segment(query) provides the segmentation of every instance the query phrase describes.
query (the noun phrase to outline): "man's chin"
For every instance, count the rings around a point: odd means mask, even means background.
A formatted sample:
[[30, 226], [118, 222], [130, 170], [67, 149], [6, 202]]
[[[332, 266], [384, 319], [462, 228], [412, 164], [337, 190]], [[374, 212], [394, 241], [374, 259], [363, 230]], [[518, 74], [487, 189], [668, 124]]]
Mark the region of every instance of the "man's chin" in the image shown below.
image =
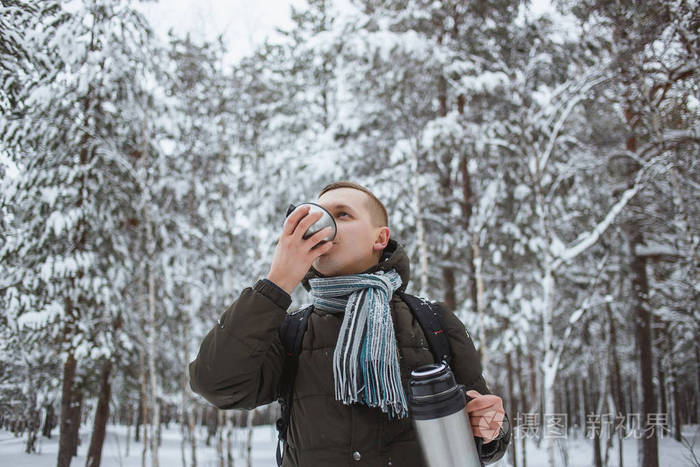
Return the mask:
[[336, 275], [338, 268], [331, 259], [328, 254], [323, 254], [315, 259], [312, 265], [317, 271], [325, 276], [329, 276]]

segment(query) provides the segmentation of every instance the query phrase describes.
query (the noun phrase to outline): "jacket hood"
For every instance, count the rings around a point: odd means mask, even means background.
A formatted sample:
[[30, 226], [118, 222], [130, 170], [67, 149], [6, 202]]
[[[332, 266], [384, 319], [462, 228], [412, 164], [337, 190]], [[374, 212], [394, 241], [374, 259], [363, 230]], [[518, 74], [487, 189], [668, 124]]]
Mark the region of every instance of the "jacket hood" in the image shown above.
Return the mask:
[[[404, 246], [400, 244], [395, 240], [389, 239], [388, 243], [381, 255], [379, 263], [360, 273], [365, 274], [370, 274], [380, 270], [385, 271], [389, 271], [394, 267], [401, 278], [402, 282], [396, 292], [404, 292], [410, 279], [410, 262]], [[302, 285], [309, 293], [311, 289], [308, 279], [322, 277], [327, 277], [316, 270], [312, 265], [308, 272], [302, 280]]]

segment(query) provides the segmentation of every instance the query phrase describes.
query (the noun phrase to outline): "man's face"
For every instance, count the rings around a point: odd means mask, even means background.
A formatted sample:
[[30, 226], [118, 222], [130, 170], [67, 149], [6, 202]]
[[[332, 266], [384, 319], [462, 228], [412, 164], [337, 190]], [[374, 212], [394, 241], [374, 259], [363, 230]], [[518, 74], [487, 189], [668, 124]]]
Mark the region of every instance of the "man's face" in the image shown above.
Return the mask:
[[385, 248], [390, 236], [389, 227], [373, 227], [369, 211], [366, 205], [368, 198], [364, 192], [351, 188], [338, 188], [326, 192], [318, 199], [317, 203], [329, 211], [335, 220], [337, 227], [337, 233], [330, 250], [314, 260], [312, 264], [315, 269], [325, 276], [331, 276], [361, 273], [377, 263], [377, 253]]

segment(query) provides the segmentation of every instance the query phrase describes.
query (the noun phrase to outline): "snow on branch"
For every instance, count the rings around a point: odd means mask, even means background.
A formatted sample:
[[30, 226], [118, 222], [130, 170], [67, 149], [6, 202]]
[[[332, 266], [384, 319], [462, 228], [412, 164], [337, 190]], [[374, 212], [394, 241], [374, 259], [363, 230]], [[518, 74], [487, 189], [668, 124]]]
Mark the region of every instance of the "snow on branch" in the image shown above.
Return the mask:
[[653, 243], [649, 244], [641, 245], [636, 245], [635, 250], [635, 255], [641, 257], [657, 257], [661, 256], [674, 257], [680, 257], [682, 256], [681, 252], [672, 245], [666, 244]]
[[620, 199], [613, 206], [602, 221], [598, 223], [592, 231], [585, 235], [575, 244], [563, 250], [561, 254], [553, 261], [552, 268], [556, 269], [563, 263], [573, 259], [598, 241], [601, 236], [607, 229], [630, 200], [639, 192], [646, 182], [643, 178], [647, 171], [657, 163], [666, 157], [662, 154], [649, 161], [637, 172], [634, 185], [623, 193]]
[[[561, 355], [568, 342], [568, 340], [575, 325], [580, 319], [586, 311], [608, 303], [612, 301], [612, 296], [608, 294], [604, 297], [603, 301], [596, 303], [591, 303], [591, 297], [586, 297], [580, 307], [572, 313], [568, 320], [568, 324], [565, 330], [563, 338], [561, 340], [552, 363], [552, 368], [555, 373], [558, 369]], [[595, 290], [596, 287], [601, 277], [601, 274], [609, 258], [609, 252], [606, 252], [603, 258], [598, 262], [595, 275], [591, 280], [587, 290]]]
[[559, 134], [563, 125], [577, 104], [586, 98], [589, 90], [597, 85], [607, 80], [607, 77], [599, 77], [599, 78], [589, 82], [580, 89], [575, 96], [568, 103], [568, 104], [562, 112], [553, 129], [548, 142], [546, 149], [540, 157], [539, 167], [541, 172], [543, 171], [550, 157]]
[[492, 138], [484, 141], [485, 144], [503, 148], [507, 149], [516, 155], [521, 155], [522, 150], [516, 146], [512, 144], [506, 140], [499, 138]]

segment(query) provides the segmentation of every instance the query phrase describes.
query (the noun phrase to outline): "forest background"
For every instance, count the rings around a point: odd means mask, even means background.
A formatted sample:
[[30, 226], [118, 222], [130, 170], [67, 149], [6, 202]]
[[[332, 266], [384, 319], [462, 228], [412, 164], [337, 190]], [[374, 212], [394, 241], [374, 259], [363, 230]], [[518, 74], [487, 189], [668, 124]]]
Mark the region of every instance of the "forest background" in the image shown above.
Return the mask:
[[[341, 11], [329, 0], [314, 0], [290, 10], [290, 27], [229, 64], [225, 40], [200, 41], [174, 33], [161, 40], [135, 2], [102, 0], [58, 1], [1, 0], [0, 5], [0, 309], [0, 425], [25, 438], [24, 451], [35, 452], [38, 438], [59, 430], [58, 466], [68, 466], [76, 453], [81, 425], [92, 426], [86, 465], [99, 465], [108, 422], [128, 427], [143, 444], [142, 462], [157, 466], [161, 427], [173, 422], [181, 427], [182, 465], [195, 464], [199, 425], [220, 441], [221, 466], [227, 460], [225, 434], [233, 426], [273, 423], [278, 413], [276, 403], [250, 412], [218, 411], [189, 390], [187, 369], [204, 335], [242, 291], [267, 273], [288, 204], [314, 200], [321, 186], [347, 178], [369, 187], [388, 207], [391, 236], [406, 246], [413, 264], [408, 292], [445, 302], [465, 324], [481, 354], [488, 384], [501, 397], [517, 429], [537, 425], [550, 465], [566, 464], [566, 438], [553, 436], [563, 420], [565, 434], [590, 432], [595, 464], [623, 463], [621, 440], [638, 432], [640, 466], [659, 466], [658, 439], [666, 433], [683, 445], [682, 426], [698, 425], [700, 388], [699, 345], [700, 206], [697, 202], [700, 143], [700, 5], [694, 0], [624, 2], [560, 0], [549, 14], [532, 15], [527, 1], [352, 0]], [[526, 444], [511, 442], [510, 465], [524, 465]], [[309, 298], [297, 289], [291, 311]]]

